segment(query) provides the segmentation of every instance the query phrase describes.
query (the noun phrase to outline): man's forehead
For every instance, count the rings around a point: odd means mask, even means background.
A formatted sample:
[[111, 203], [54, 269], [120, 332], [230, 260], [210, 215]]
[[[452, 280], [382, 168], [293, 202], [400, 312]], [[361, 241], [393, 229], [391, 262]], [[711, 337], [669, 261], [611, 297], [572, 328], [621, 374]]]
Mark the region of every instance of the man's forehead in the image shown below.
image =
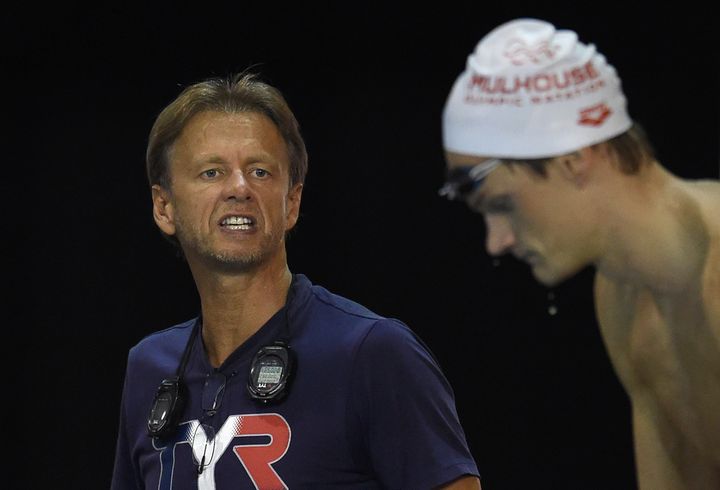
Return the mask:
[[450, 169], [462, 167], [475, 166], [494, 158], [491, 157], [474, 155], [451, 152], [446, 150], [445, 154], [447, 166]]

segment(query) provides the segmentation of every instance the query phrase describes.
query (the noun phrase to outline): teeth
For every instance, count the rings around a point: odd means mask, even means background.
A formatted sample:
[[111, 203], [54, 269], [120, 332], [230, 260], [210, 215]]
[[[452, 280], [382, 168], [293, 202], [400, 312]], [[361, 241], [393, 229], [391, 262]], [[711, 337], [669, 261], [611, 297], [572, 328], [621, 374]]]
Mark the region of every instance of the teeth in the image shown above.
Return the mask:
[[223, 225], [252, 225], [252, 220], [248, 218], [244, 217], [234, 216], [230, 216], [232, 217], [225, 218], [222, 222]]
[[233, 230], [241, 230], [245, 231], [249, 230], [253, 222], [250, 218], [238, 216], [233, 216], [223, 219], [221, 225], [228, 229]]

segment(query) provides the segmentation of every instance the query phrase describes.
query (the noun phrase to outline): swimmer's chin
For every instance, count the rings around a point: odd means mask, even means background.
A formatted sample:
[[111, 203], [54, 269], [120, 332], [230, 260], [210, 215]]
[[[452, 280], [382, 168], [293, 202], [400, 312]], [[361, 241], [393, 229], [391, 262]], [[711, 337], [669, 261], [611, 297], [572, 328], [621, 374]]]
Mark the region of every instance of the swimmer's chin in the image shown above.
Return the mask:
[[549, 287], [553, 287], [564, 282], [574, 275], [574, 272], [568, 272], [562, 273], [562, 272], [538, 265], [531, 266], [532, 274], [536, 280], [545, 286]]

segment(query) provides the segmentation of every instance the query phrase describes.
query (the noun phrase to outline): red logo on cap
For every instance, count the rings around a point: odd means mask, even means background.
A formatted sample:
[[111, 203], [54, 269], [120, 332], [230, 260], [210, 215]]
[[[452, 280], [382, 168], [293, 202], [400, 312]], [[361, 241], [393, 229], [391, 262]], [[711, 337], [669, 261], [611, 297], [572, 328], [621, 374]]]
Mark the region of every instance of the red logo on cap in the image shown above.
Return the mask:
[[600, 126], [612, 113], [611, 109], [604, 103], [601, 103], [594, 106], [580, 110], [578, 124], [592, 126]]

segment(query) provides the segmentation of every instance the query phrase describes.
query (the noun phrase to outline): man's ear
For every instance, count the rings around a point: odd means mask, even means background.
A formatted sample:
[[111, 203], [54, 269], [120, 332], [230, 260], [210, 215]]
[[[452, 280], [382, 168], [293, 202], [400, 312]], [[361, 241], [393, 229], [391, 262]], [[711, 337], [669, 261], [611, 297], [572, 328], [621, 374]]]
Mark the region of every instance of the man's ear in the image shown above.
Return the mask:
[[592, 147], [586, 147], [572, 153], [558, 158], [558, 167], [563, 176], [575, 185], [579, 187], [584, 187], [592, 177], [598, 157], [597, 152]]
[[302, 195], [303, 185], [302, 183], [297, 183], [289, 190], [288, 194], [286, 222], [286, 231], [291, 230], [295, 225], [299, 217], [299, 212]]
[[152, 186], [153, 217], [160, 230], [167, 235], [175, 235], [174, 210], [174, 206], [169, 191], [157, 184]]

